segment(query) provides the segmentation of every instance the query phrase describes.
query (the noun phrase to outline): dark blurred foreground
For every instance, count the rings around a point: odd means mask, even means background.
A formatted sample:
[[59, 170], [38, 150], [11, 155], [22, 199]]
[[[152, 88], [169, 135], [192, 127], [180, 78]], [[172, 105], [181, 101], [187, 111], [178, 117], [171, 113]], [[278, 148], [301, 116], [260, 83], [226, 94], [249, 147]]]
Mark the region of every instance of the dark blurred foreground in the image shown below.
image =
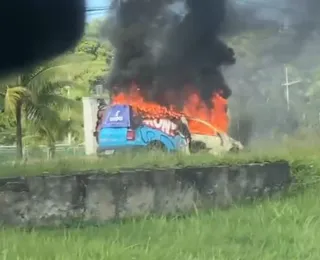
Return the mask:
[[1, 46], [0, 51], [0, 75], [28, 67], [63, 53], [77, 43], [84, 31], [85, 17], [85, 0], [56, 0], [52, 1], [44, 0], [12, 0], [3, 2], [1, 7], [0, 24]]

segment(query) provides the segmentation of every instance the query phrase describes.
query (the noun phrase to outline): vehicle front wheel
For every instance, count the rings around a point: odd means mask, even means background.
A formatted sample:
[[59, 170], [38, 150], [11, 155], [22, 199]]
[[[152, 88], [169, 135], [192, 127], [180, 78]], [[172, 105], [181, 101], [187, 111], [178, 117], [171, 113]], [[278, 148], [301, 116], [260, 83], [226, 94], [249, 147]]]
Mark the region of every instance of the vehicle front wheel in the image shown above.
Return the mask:
[[239, 147], [233, 146], [235, 147], [233, 147], [228, 151], [231, 153], [239, 153], [240, 151]]
[[190, 146], [190, 152], [193, 153], [197, 153], [203, 151], [207, 150], [205, 149], [207, 148], [205, 143], [200, 141], [191, 141]]
[[167, 151], [166, 147], [162, 142], [158, 141], [150, 141], [152, 142], [148, 143], [147, 148], [148, 151], [152, 151], [165, 152]]

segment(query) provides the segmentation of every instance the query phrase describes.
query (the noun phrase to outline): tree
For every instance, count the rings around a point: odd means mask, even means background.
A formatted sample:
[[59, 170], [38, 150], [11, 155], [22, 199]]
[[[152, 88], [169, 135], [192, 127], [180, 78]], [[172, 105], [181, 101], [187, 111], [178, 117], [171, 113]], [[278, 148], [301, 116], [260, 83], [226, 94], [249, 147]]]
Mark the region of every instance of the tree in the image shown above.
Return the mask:
[[113, 54], [113, 50], [109, 42], [104, 42], [96, 39], [92, 39], [84, 37], [79, 43], [74, 50], [74, 54], [89, 55], [92, 57], [92, 61], [86, 70], [75, 78], [74, 84], [78, 86], [73, 89], [78, 91], [78, 96], [82, 96], [89, 95], [93, 87], [98, 84], [103, 84], [107, 74], [109, 72], [112, 60]]
[[[48, 145], [54, 156], [54, 146], [56, 142], [61, 140], [66, 137], [68, 132], [72, 133], [73, 140], [81, 142], [82, 136], [82, 118], [81, 97], [88, 96], [95, 85], [102, 84], [108, 71], [112, 60], [113, 50], [109, 42], [101, 39], [100, 34], [100, 30], [103, 20], [97, 20], [87, 25], [86, 34], [78, 44], [66, 54], [53, 60], [9, 78], [0, 83], [0, 109], [5, 107], [5, 113], [0, 114], [0, 129], [9, 133], [15, 128], [14, 138], [17, 146], [17, 158], [22, 158], [22, 144], [40, 143]], [[67, 94], [64, 88], [66, 85], [71, 86]], [[9, 134], [6, 134], [5, 142], [10, 142]]]
[[105, 22], [105, 20], [103, 19], [97, 18], [99, 19], [95, 19], [86, 25], [86, 28], [85, 33], [86, 37], [94, 38], [95, 39], [99, 39], [101, 35], [101, 29]]
[[27, 70], [17, 75], [12, 76], [0, 85], [0, 96], [2, 96], [5, 110], [5, 112], [13, 116], [16, 124], [16, 153], [17, 159], [23, 158], [23, 147], [22, 140], [23, 136], [22, 127], [23, 115], [30, 124], [39, 125], [39, 129], [46, 130], [48, 139], [52, 139], [53, 135], [52, 131], [59, 128], [60, 124], [60, 118], [56, 108], [64, 108], [66, 104], [70, 104], [69, 100], [62, 95], [60, 90], [65, 86], [77, 75], [86, 68], [89, 59], [88, 56], [74, 56], [68, 55], [43, 64], [35, 68]]
[[4, 113], [2, 109], [1, 108], [0, 115], [0, 145], [11, 145], [15, 140], [15, 132], [14, 134], [15, 128], [15, 122], [8, 114]]
[[[77, 74], [70, 85], [69, 97], [74, 100], [81, 101], [82, 97], [91, 95], [96, 85], [104, 84], [104, 81], [109, 70], [112, 59], [112, 52], [113, 50], [110, 44], [106, 41], [99, 40], [95, 38], [91, 38], [84, 36], [82, 40], [78, 44], [72, 51], [72, 55], [86, 55], [91, 57], [91, 59], [88, 63], [85, 69], [81, 71], [81, 73]], [[82, 109], [72, 109], [71, 114], [72, 123], [70, 126], [70, 132], [72, 133], [73, 141], [80, 143], [83, 141], [83, 116]], [[67, 112], [64, 112], [64, 118], [68, 118]]]
[[48, 82], [44, 87], [37, 88], [38, 92], [36, 94], [36, 103], [29, 99], [26, 103], [26, 113], [27, 117], [26, 126], [29, 133], [33, 133], [33, 135], [28, 138], [32, 137], [33, 141], [37, 141], [37, 143], [43, 143], [49, 147], [49, 157], [53, 158], [55, 154], [55, 146], [57, 141], [62, 141], [68, 134], [73, 121], [63, 117], [63, 112], [70, 109], [75, 109], [80, 106], [79, 102], [75, 101], [64, 96], [64, 91], [65, 85], [59, 82], [57, 83], [52, 83]]

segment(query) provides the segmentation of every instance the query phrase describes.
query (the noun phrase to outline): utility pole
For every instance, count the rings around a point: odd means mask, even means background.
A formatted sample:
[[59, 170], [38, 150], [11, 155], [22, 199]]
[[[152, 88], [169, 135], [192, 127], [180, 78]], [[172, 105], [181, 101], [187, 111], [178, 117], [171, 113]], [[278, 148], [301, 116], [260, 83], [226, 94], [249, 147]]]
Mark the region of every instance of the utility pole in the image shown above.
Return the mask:
[[284, 32], [288, 31], [289, 27], [290, 29], [289, 24], [289, 20], [287, 16], [285, 14], [283, 21], [283, 22], [279, 29], [279, 32]]
[[96, 85], [95, 88], [95, 94], [96, 96], [101, 98], [103, 95], [103, 85], [99, 84], [100, 85]]
[[298, 80], [289, 82], [288, 72], [288, 68], [285, 64], [285, 83], [284, 83], [281, 85], [286, 87], [286, 96], [287, 110], [290, 111], [290, 101], [289, 88], [290, 86], [301, 82], [301, 80]]

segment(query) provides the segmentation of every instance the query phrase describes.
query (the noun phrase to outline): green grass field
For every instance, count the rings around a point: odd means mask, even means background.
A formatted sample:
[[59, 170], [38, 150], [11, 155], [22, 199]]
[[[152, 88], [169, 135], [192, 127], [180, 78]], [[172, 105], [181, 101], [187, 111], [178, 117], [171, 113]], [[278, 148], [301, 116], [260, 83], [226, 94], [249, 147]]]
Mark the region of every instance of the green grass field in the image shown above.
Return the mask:
[[235, 207], [226, 211], [216, 211], [205, 213], [201, 213], [182, 219], [175, 219], [157, 218], [123, 223], [111, 224], [101, 227], [76, 228], [72, 229], [25, 231], [10, 229], [1, 230], [0, 254], [2, 254], [1, 259], [40, 260], [46, 259], [65, 260], [73, 259], [82, 260], [94, 260], [98, 259], [123, 260], [133, 259], [146, 260], [154, 259], [187, 260], [233, 260], [237, 259], [250, 260], [281, 260], [285, 259], [296, 260], [318, 260], [320, 255], [320, 210], [319, 189], [315, 188], [293, 198], [289, 198], [276, 201], [267, 201], [251, 206]]
[[85, 169], [103, 169], [116, 170], [122, 168], [149, 167], [181, 167], [187, 165], [203, 165], [225, 163], [229, 164], [269, 160], [287, 159], [292, 165], [293, 174], [297, 177], [298, 181], [297, 189], [293, 189], [289, 196], [281, 199], [234, 207], [228, 210], [217, 210], [210, 212], [200, 212], [184, 218], [171, 219], [162, 217], [142, 220], [132, 220], [121, 223], [114, 223], [99, 227], [88, 227], [50, 230], [48, 229], [24, 230], [8, 228], [1, 229], [0, 259], [41, 260], [45, 259], [66, 260], [72, 259], [85, 260], [97, 259], [124, 260], [152, 260], [156, 259], [171, 260], [244, 260], [281, 260], [286, 259], [295, 260], [318, 260], [320, 256], [320, 198], [319, 194], [320, 186], [320, 146], [314, 143], [306, 146], [297, 144], [275, 149], [269, 148], [257, 149], [236, 155], [229, 155], [216, 158], [206, 155], [199, 155], [193, 156], [149, 154], [115, 156], [108, 159], [80, 159], [35, 163], [25, 165], [3, 166], [0, 172], [2, 176], [21, 174], [23, 175], [36, 174], [44, 171], [56, 173]]
[[302, 160], [317, 163], [317, 157], [320, 153], [320, 142], [307, 145], [297, 143], [278, 147], [263, 145], [253, 149], [241, 152], [238, 154], [228, 154], [219, 156], [215, 156], [207, 154], [195, 154], [191, 155], [175, 154], [166, 154], [153, 152], [133, 154], [129, 153], [124, 153], [103, 158], [99, 158], [95, 156], [91, 157], [80, 156], [76, 157], [73, 156], [49, 161], [47, 160], [31, 160], [27, 162], [19, 163], [4, 163], [0, 164], [0, 177], [13, 176], [26, 176], [44, 174], [64, 174], [73, 173], [81, 171], [97, 169], [112, 172], [116, 172], [122, 169], [153, 168], [175, 167], [196, 166], [201, 166], [223, 164], [240, 164], [254, 162], [274, 161], [283, 159], [293, 163]]

